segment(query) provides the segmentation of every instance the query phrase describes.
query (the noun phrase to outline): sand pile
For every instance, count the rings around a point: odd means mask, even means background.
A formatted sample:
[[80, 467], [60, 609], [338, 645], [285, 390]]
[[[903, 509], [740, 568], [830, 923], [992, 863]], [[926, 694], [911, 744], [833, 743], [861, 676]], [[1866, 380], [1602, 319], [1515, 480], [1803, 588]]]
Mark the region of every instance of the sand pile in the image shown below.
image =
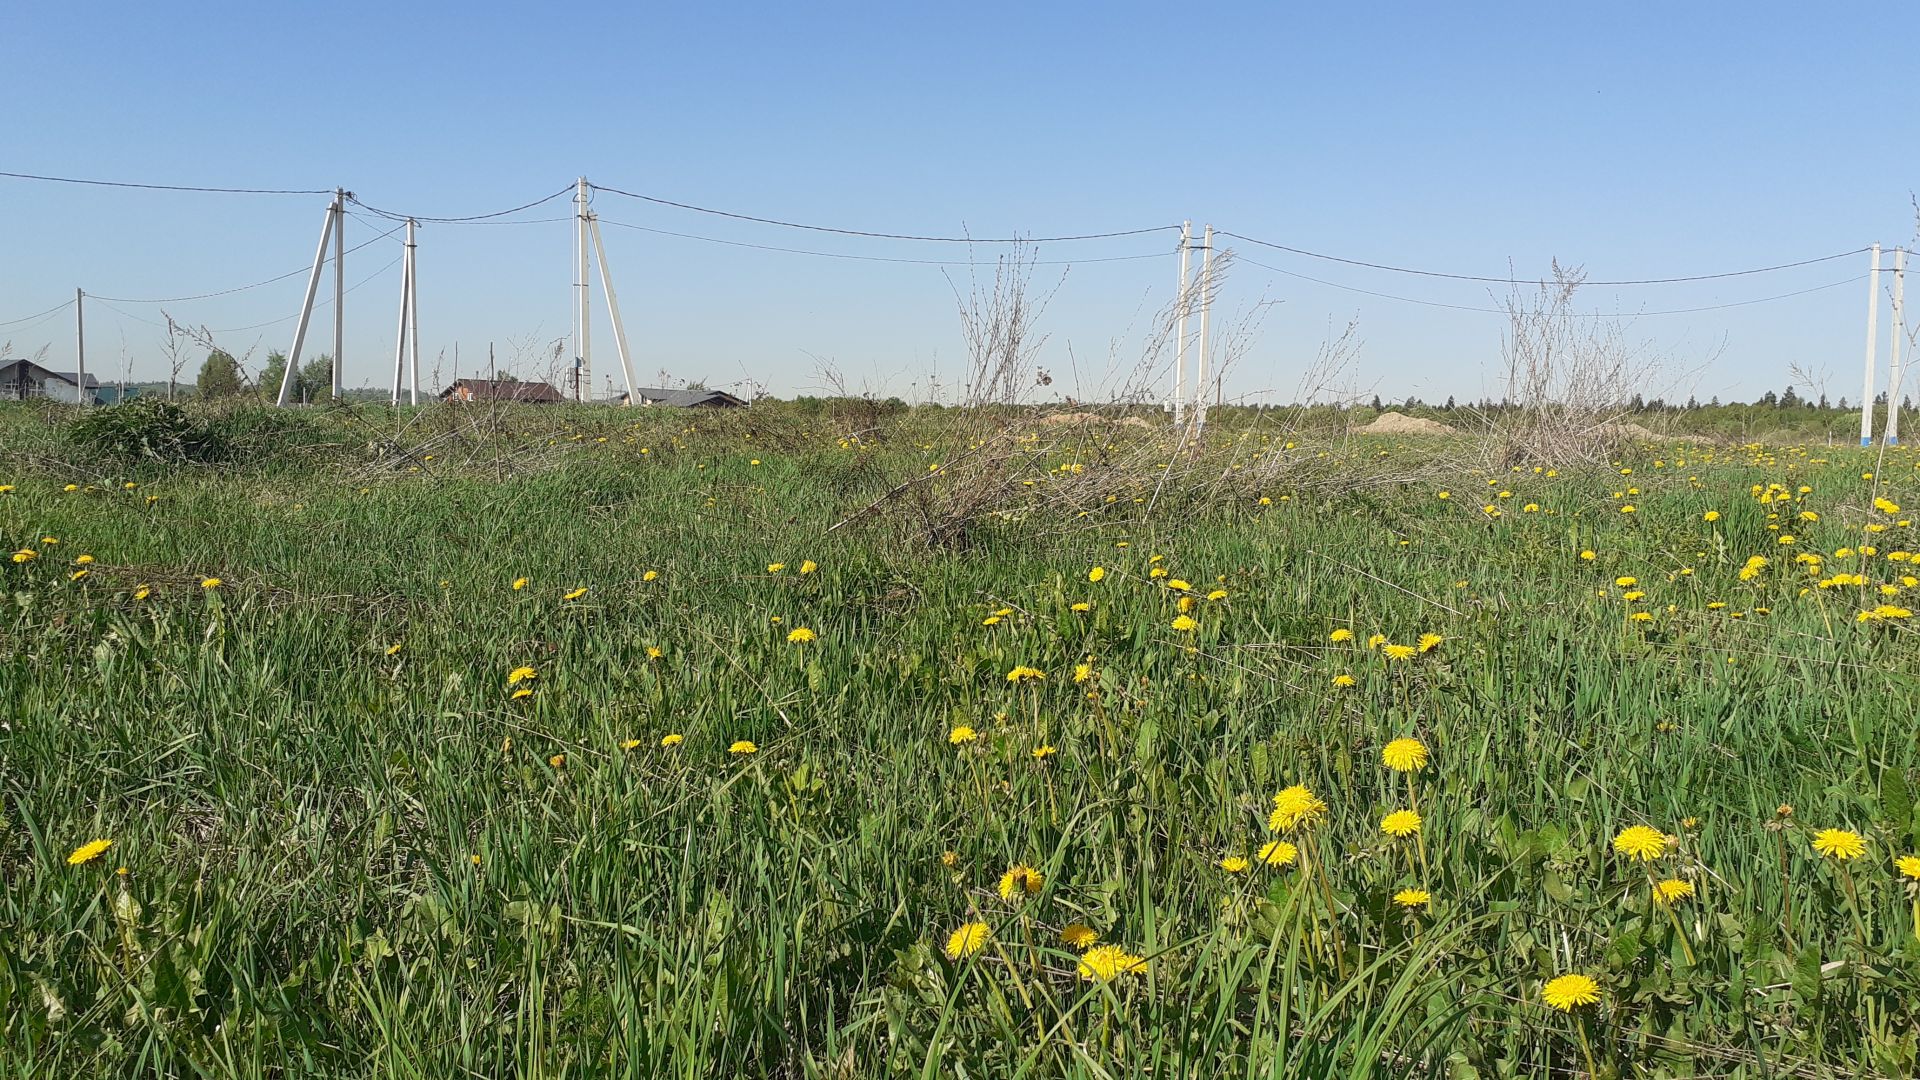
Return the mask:
[[1387, 411], [1372, 422], [1357, 429], [1357, 434], [1374, 435], [1435, 435], [1456, 433], [1457, 429], [1437, 421], [1409, 416], [1395, 411]]

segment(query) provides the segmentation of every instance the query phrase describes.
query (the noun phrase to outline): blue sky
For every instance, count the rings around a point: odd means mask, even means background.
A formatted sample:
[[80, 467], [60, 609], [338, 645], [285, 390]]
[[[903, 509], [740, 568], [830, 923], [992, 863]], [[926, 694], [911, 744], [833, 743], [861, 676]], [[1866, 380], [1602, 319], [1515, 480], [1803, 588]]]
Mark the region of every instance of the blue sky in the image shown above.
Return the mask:
[[[1888, 121], [1913, 110], [1916, 82], [1888, 28], [1897, 9], [1811, 5], [1216, 6], [1187, 12], [1163, 5], [624, 5], [586, 2], [553, 9], [431, 4], [237, 5], [13, 5], [0, 20], [12, 90], [0, 117], [0, 170], [230, 187], [349, 188], [371, 205], [436, 217], [492, 212], [556, 191], [581, 174], [605, 185], [769, 217], [888, 232], [1052, 235], [1192, 222], [1355, 259], [1470, 274], [1539, 276], [1555, 256], [1602, 279], [1680, 276], [1772, 264], [1911, 239], [1920, 154]], [[823, 360], [855, 386], [916, 397], [932, 374], [951, 387], [965, 362], [954, 292], [969, 270], [776, 253], [607, 226], [606, 243], [642, 383], [661, 371], [718, 385], [752, 377], [782, 395], [819, 389]], [[326, 198], [144, 192], [0, 180], [0, 322], [32, 314], [72, 296], [162, 297], [226, 289], [298, 268], [311, 259]], [[1389, 398], [1495, 395], [1503, 318], [1351, 292], [1487, 308], [1502, 288], [1341, 266], [1233, 242], [1243, 257], [1344, 290], [1241, 263], [1222, 288], [1217, 326], [1267, 306], [1226, 392], [1287, 401], [1320, 343], [1354, 317], [1363, 343], [1355, 386]], [[1858, 399], [1866, 288], [1863, 255], [1774, 274], [1676, 286], [1588, 289], [1588, 311], [1667, 311], [1835, 286], [1766, 304], [1633, 320], [1627, 328], [1679, 381], [1647, 392], [1748, 398], [1786, 384], [1790, 363], [1829, 371], [1831, 395]], [[571, 331], [571, 224], [422, 227], [419, 247], [423, 369], [472, 373], [488, 347], [523, 364]], [[1041, 325], [1054, 392], [1099, 396], [1135, 365], [1176, 282], [1171, 233], [1042, 247], [1035, 281], [1058, 289]], [[219, 330], [284, 320], [219, 338], [256, 360], [290, 340], [300, 276], [239, 294], [173, 305], [89, 303], [89, 368], [162, 376], [160, 313]], [[600, 194], [602, 220], [729, 241], [897, 259], [967, 259], [965, 247], [828, 236], [710, 217]], [[383, 384], [391, 370], [399, 246], [384, 240], [348, 258], [347, 383]], [[66, 368], [73, 353], [71, 312], [0, 328], [0, 340]], [[603, 309], [593, 339], [598, 383], [616, 369]], [[372, 220], [348, 219], [350, 245], [376, 235]], [[519, 217], [564, 215], [559, 201]], [[331, 346], [327, 320], [308, 347]]]

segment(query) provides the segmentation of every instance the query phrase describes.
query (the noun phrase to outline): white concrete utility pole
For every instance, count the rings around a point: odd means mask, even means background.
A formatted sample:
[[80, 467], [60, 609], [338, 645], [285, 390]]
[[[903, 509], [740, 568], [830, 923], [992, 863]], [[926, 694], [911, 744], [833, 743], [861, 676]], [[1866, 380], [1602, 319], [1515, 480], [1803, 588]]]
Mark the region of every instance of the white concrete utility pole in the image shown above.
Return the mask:
[[275, 403], [282, 406], [289, 404], [290, 391], [296, 376], [327, 254], [327, 249], [336, 225], [336, 203], [329, 206], [307, 285], [291, 348]]
[[616, 347], [627, 391], [627, 401], [629, 405], [637, 404], [636, 387], [621, 314], [606, 258], [597, 216], [590, 214], [589, 219], [595, 256], [615, 338]]
[[588, 272], [589, 216], [589, 183], [583, 175], [578, 181], [575, 199], [577, 212], [576, 217], [577, 292], [576, 335], [575, 397], [577, 401], [586, 401], [591, 376], [590, 337], [590, 289]]
[[1905, 330], [1903, 309], [1904, 273], [1907, 253], [1904, 248], [1896, 248], [1893, 254], [1893, 280], [1891, 302], [1891, 329], [1888, 410], [1885, 432], [1885, 443], [1897, 446], [1899, 433], [1899, 409], [1902, 395], [1905, 349]]
[[1871, 446], [1873, 434], [1873, 402], [1875, 394], [1875, 366], [1877, 347], [1877, 317], [1879, 298], [1880, 245], [1876, 242], [1870, 246], [1869, 303], [1867, 311], [1866, 340], [1860, 436], [1860, 446]]
[[333, 401], [341, 400], [343, 386], [344, 301], [345, 287], [344, 262], [344, 189], [336, 189], [336, 196], [333, 206], [334, 272], [334, 326], [331, 385]]
[[1204, 227], [1202, 264], [1200, 276], [1200, 299], [1201, 309], [1194, 400], [1194, 424], [1196, 437], [1205, 428], [1208, 399], [1207, 377], [1210, 312], [1213, 289], [1213, 227], [1209, 224]]
[[403, 259], [401, 299], [397, 334], [395, 363], [390, 400], [390, 405], [397, 406], [400, 400], [403, 369], [411, 357], [410, 404], [419, 405], [418, 323], [415, 269], [415, 219], [409, 218], [406, 223], [406, 236]]
[[93, 404], [93, 396], [87, 393], [84, 330], [84, 291], [76, 287], [76, 365], [77, 393], [76, 402], [84, 406]]

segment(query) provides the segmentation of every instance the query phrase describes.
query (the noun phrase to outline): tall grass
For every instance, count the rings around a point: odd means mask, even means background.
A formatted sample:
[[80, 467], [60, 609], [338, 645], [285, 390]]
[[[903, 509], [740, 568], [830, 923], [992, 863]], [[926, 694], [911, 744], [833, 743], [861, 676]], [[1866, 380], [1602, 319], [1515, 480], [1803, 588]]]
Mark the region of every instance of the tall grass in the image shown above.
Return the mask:
[[[0, 564], [0, 792], [0, 1062], [11, 1076], [1526, 1076], [1586, 1074], [1581, 1032], [1606, 1075], [1903, 1076], [1916, 1072], [1920, 958], [1907, 883], [1891, 862], [1917, 845], [1914, 638], [1907, 619], [1855, 620], [1908, 570], [1886, 554], [1920, 545], [1871, 499], [1914, 495], [1907, 456], [1652, 446], [1602, 471], [1476, 473], [1429, 444], [1300, 445], [1316, 483], [1256, 492], [1165, 483], [1152, 466], [1105, 476], [1113, 502], [1083, 498], [1101, 457], [1031, 441], [1007, 460], [1005, 493], [959, 551], [908, 542], [880, 521], [826, 531], [897, 484], [959, 454], [943, 418], [909, 415], [855, 443], [813, 418], [527, 410], [477, 434], [369, 413], [313, 413], [283, 452], [219, 470], [113, 465], [52, 441], [20, 412], [0, 417], [0, 543], [37, 557]], [[1299, 782], [1330, 804], [1291, 867], [1260, 863], [1272, 795]], [[1698, 888], [1669, 915], [1609, 841], [1633, 823], [1676, 838], [1657, 868]], [[1144, 961], [1143, 970], [1090, 980], [1060, 929], [1077, 922]], [[1225, 425], [1198, 451], [1219, 476], [1280, 448]], [[1540, 984], [1568, 971], [1595, 977], [1602, 1000], [1569, 1016], [1542, 1004]], [[1338, 466], [1377, 476], [1382, 455], [1419, 483], [1337, 490], [1319, 479]], [[1868, 855], [1841, 867], [1808, 846], [1825, 826], [1859, 831]], [[1433, 762], [1410, 778], [1381, 766], [1382, 745], [1417, 736]], [[1424, 821], [1417, 845], [1379, 830], [1410, 793]], [[977, 919], [992, 944], [956, 962], [943, 952], [951, 931]], [[1401, 662], [1366, 644], [1372, 634], [1445, 641]], [[1003, 900], [996, 885], [1015, 863], [1038, 870], [1040, 888]], [[77, 866], [67, 856], [96, 837], [114, 846]], [[1424, 911], [1392, 902], [1408, 886], [1432, 893]], [[1843, 568], [1869, 585], [1816, 588]]]

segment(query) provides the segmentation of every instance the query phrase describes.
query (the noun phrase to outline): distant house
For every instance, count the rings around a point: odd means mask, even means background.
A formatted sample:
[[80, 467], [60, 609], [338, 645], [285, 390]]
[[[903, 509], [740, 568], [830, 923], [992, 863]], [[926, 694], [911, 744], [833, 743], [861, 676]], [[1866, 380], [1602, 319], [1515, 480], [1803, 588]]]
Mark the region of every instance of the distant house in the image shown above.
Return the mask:
[[533, 403], [557, 403], [565, 400], [559, 391], [545, 381], [468, 379], [457, 379], [439, 396], [443, 402], [492, 402], [499, 401]]
[[[723, 391], [699, 389], [676, 390], [657, 388], [636, 388], [634, 394], [638, 399], [638, 404], [644, 406], [661, 405], [686, 408], [731, 408], [744, 407], [748, 403]], [[628, 395], [622, 392], [615, 400], [623, 404], [628, 404]]]
[[[23, 358], [0, 362], [0, 400], [46, 399], [77, 404], [83, 400], [80, 377], [74, 372], [58, 372], [47, 369], [29, 360]], [[98, 403], [99, 381], [90, 374], [85, 377], [86, 401]]]

